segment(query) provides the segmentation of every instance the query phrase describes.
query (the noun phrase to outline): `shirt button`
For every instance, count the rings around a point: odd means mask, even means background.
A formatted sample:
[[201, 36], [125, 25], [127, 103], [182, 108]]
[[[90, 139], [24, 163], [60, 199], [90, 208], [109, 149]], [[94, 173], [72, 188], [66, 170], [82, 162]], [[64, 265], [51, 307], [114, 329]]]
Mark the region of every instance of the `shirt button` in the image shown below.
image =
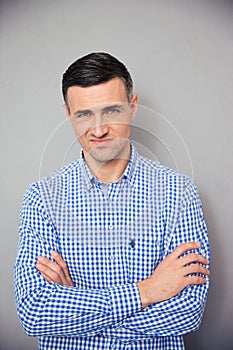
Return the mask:
[[113, 256], [112, 254], [109, 258], [109, 260], [114, 260], [115, 258], [114, 254]]
[[113, 229], [113, 225], [109, 225], [109, 230], [112, 231]]

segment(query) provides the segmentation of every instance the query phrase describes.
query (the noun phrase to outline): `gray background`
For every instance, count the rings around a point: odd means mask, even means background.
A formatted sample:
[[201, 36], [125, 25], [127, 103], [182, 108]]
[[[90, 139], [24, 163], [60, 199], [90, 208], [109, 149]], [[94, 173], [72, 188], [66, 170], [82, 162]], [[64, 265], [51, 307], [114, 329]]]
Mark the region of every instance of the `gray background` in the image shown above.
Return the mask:
[[[232, 350], [233, 339], [232, 318], [233, 314], [232, 237], [233, 217], [232, 213], [233, 195], [232, 177], [233, 173], [232, 151], [233, 147], [232, 135], [233, 125], [232, 119], [233, 105], [232, 90], [233, 86], [233, 2], [209, 0], [171, 1], [133, 1], [49, 0], [7, 1], [1, 2], [0, 22], [1, 28], [1, 139], [1, 209], [0, 282], [0, 348], [5, 350], [24, 349], [36, 349], [36, 340], [24, 335], [16, 315], [13, 294], [13, 267], [17, 243], [18, 215], [23, 194], [29, 184], [38, 178], [40, 168], [42, 175], [67, 161], [75, 155], [75, 147], [66, 157], [66, 152], [74, 138], [66, 123], [55, 133], [45, 153], [40, 167], [42, 151], [54, 129], [65, 119], [60, 90], [60, 77], [65, 68], [78, 57], [91, 51], [108, 51], [115, 55], [128, 66], [133, 75], [140, 103], [166, 116], [166, 120], [150, 116], [151, 130], [163, 141], [159, 143], [171, 149], [179, 170], [192, 176], [192, 164], [195, 182], [201, 195], [211, 243], [212, 261], [212, 282], [203, 322], [199, 331], [186, 337], [187, 350]], [[155, 146], [154, 152], [159, 160], [170, 165], [165, 148]], [[180, 142], [177, 131], [181, 134], [191, 157], [191, 166], [183, 143], [177, 153]], [[136, 138], [147, 139], [136, 129]], [[141, 111], [138, 118], [143, 118]]]

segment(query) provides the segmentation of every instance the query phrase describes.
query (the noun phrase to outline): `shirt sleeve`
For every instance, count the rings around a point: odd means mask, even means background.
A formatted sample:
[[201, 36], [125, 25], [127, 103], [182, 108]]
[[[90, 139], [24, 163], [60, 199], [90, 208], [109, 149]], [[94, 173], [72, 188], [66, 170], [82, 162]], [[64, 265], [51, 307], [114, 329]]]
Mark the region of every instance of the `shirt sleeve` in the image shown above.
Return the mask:
[[94, 335], [128, 317], [141, 309], [141, 302], [136, 284], [128, 284], [107, 289], [101, 290], [89, 290], [63, 286], [53, 283], [48, 283], [40, 274], [35, 267], [39, 255], [46, 256], [51, 259], [51, 250], [56, 250], [57, 246], [56, 233], [56, 229], [51, 219], [45, 210], [39, 192], [38, 187], [35, 183], [30, 188], [25, 195], [21, 209], [19, 233], [20, 234], [17, 257], [15, 265], [15, 296], [18, 315], [26, 333], [31, 336], [78, 336], [76, 335], [89, 336]]
[[[207, 277], [207, 283], [203, 285], [191, 285], [185, 289], [176, 296], [163, 302], [153, 304], [126, 318], [118, 328], [112, 325], [112, 329], [107, 329], [104, 333], [109, 336], [113, 336], [121, 338], [123, 333], [126, 339], [141, 339], [145, 338], [158, 337], [182, 335], [199, 329], [203, 314], [209, 287], [209, 278]], [[164, 248], [166, 252], [164, 257], [173, 251], [180, 243], [191, 241], [199, 242], [201, 246], [197, 252], [210, 259], [210, 253], [207, 229], [203, 215], [202, 206], [198, 194], [194, 185], [190, 182], [186, 189], [183, 197], [183, 201], [180, 214], [176, 223], [174, 231], [167, 239], [167, 247]]]

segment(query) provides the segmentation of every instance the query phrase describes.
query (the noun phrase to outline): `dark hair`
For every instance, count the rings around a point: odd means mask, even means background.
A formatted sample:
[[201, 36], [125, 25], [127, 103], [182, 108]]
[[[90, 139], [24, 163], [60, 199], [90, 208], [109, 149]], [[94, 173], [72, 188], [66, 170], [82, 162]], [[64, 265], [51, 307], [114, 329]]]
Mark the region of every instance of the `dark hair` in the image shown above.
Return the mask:
[[132, 96], [133, 84], [132, 79], [127, 69], [124, 64], [110, 54], [102, 52], [95, 52], [84, 56], [78, 59], [70, 65], [63, 75], [62, 84], [62, 91], [64, 100], [67, 105], [67, 91], [69, 87], [74, 86], [86, 87], [100, 84], [108, 81], [114, 78], [120, 78], [123, 82], [125, 86], [127, 95], [129, 102], [130, 102]]

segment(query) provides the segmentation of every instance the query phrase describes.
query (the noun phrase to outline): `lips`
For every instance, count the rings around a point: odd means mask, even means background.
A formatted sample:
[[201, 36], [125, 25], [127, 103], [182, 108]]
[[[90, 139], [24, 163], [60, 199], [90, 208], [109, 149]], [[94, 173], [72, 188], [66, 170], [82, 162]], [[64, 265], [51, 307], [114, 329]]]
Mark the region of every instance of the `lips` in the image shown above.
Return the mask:
[[105, 146], [109, 144], [112, 140], [113, 139], [91, 139], [90, 142], [96, 146]]

